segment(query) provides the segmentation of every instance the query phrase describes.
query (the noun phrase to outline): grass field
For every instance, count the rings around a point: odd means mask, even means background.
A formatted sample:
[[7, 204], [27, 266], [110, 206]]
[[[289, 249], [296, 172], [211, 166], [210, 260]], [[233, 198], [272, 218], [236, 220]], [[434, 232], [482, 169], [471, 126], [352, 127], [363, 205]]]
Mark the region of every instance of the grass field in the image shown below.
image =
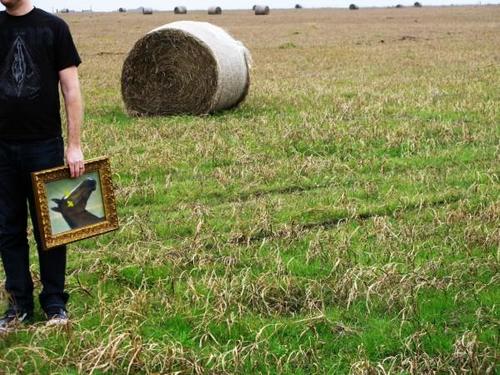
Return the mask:
[[[252, 85], [247, 100], [237, 109], [206, 117], [130, 118], [125, 114], [119, 89], [122, 61], [137, 39], [154, 27], [181, 18], [170, 13], [140, 14], [66, 14], [84, 62], [80, 71], [87, 112], [83, 136], [86, 158], [111, 155], [121, 226], [118, 232], [71, 245], [67, 279], [73, 325], [69, 331], [46, 328], [38, 308], [36, 323], [0, 340], [0, 373], [84, 374], [224, 374], [273, 373], [294, 374], [421, 374], [440, 373], [495, 374], [499, 369], [499, 260], [500, 6], [478, 7], [276, 11], [265, 17], [255, 17], [249, 12], [225, 12], [221, 17], [190, 12], [188, 19], [214, 22], [245, 43], [253, 55]], [[38, 280], [37, 261], [33, 251], [33, 275]]]

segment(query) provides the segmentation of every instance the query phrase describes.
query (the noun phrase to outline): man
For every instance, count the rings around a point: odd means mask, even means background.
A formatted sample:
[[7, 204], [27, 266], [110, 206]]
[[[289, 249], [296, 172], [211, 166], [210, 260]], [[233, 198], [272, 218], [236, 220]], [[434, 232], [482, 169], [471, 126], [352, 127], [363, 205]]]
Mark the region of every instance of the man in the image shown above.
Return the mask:
[[67, 135], [66, 160], [73, 178], [78, 177], [84, 173], [84, 161], [80, 143], [80, 128], [83, 116], [83, 110], [77, 68], [81, 61], [66, 23], [57, 17], [34, 7], [31, 0], [0, 0], [7, 10], [0, 12], [0, 251], [6, 279], [5, 286], [9, 299], [8, 309], [0, 321], [0, 332], [8, 330], [21, 322], [28, 322], [33, 316], [33, 283], [29, 268], [29, 252], [27, 236], [27, 223], [28, 205], [37, 243], [41, 280], [43, 288], [39, 297], [40, 303], [47, 316], [48, 324], [64, 324], [68, 322], [66, 303], [69, 296], [64, 290], [66, 261], [66, 250], [64, 246], [48, 251], [42, 250], [39, 235], [30, 176], [31, 172], [64, 165], [64, 145], [62, 137], [58, 85], [63, 93], [67, 122]]

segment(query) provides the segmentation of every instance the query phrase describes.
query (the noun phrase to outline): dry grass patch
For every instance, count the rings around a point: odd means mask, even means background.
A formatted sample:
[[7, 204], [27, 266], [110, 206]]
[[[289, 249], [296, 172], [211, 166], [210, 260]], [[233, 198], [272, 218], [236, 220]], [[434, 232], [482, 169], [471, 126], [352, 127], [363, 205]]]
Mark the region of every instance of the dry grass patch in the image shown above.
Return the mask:
[[256, 17], [250, 12], [226, 11], [216, 19], [203, 12], [189, 12], [190, 20], [214, 22], [248, 45], [255, 61], [249, 98], [238, 110], [201, 117], [128, 118], [119, 96], [121, 63], [137, 39], [152, 28], [178, 19], [170, 13], [157, 12], [147, 17], [134, 13], [66, 15], [84, 60], [80, 70], [87, 109], [84, 136], [86, 156], [111, 155], [121, 223], [119, 232], [72, 245], [69, 257], [68, 288], [72, 296], [69, 308], [74, 323], [69, 331], [47, 330], [37, 309], [36, 323], [0, 340], [0, 373], [61, 373], [180, 374], [289, 373], [418, 374], [430, 372], [492, 374], [498, 370], [498, 280], [499, 215], [498, 196], [499, 93], [498, 6], [475, 7], [332, 10], [274, 11], [266, 17]]

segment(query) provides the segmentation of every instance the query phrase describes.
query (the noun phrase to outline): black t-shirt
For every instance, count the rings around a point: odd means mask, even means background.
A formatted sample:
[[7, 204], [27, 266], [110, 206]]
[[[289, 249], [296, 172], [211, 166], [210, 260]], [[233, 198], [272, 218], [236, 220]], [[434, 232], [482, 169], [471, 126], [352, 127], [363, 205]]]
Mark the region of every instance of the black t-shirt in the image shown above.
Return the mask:
[[59, 71], [72, 66], [78, 66], [81, 61], [66, 23], [61, 19], [40, 9], [35, 8], [24, 16], [11, 16], [5, 11], [0, 12], [0, 140], [41, 140], [61, 136], [61, 125], [59, 91]]

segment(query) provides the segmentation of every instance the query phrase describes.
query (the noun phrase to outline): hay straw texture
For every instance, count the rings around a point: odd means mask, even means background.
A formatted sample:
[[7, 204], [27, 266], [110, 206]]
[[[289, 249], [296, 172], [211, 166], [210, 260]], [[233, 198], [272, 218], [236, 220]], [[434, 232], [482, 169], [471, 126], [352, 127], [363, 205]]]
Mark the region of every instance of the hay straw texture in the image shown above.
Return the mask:
[[251, 55], [241, 42], [235, 40], [221, 28], [206, 22], [180, 21], [162, 26], [151, 31], [137, 42], [125, 60], [122, 71], [122, 96], [129, 114], [136, 115], [208, 114], [219, 110], [232, 108], [244, 100], [248, 92], [250, 82], [249, 69], [251, 62]]
[[269, 6], [257, 5], [254, 10], [255, 10], [255, 15], [268, 15], [270, 12], [270, 10]]
[[184, 6], [176, 6], [174, 9], [174, 14], [187, 14], [187, 8]]
[[211, 15], [221, 15], [222, 13], [222, 8], [217, 6], [213, 6], [208, 8], [208, 14]]

